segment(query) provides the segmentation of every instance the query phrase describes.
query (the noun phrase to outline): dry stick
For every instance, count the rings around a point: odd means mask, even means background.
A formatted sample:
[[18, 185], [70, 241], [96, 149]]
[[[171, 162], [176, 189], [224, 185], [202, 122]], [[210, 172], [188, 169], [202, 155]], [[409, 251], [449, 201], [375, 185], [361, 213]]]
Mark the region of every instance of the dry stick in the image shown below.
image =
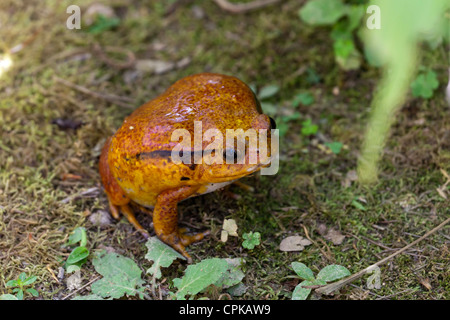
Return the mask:
[[55, 81], [60, 83], [66, 86], [76, 90], [85, 94], [90, 95], [96, 98], [99, 98], [118, 105], [127, 108], [133, 108], [136, 106], [123, 102], [126, 101], [132, 101], [132, 99], [125, 97], [104, 93], [100, 93], [92, 91], [85, 87], [80, 86], [63, 79], [58, 77], [55, 77]]
[[232, 3], [228, 2], [230, 1], [224, 0], [214, 0], [217, 5], [224, 10], [229, 12], [239, 14], [237, 13], [242, 13], [261, 8], [268, 5], [274, 4], [280, 1], [281, 0], [257, 0], [252, 2], [246, 3], [238, 3], [240, 4]]
[[408, 245], [399, 250], [385, 258], [370, 266], [350, 276], [337, 282], [324, 286], [315, 290], [318, 293], [327, 295], [347, 284], [352, 282], [367, 273], [372, 271], [377, 267], [381, 265], [415, 245], [419, 242], [431, 235], [437, 231], [450, 222], [450, 217], [436, 227], [429, 231], [424, 235], [418, 239], [417, 239]]

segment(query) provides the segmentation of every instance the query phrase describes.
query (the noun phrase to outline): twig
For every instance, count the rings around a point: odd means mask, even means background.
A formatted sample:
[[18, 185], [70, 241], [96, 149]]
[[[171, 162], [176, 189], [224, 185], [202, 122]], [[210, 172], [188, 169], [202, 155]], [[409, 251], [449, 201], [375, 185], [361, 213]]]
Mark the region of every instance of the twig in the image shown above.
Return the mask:
[[70, 202], [78, 198], [88, 195], [94, 194], [94, 196], [97, 195], [100, 190], [96, 187], [93, 187], [81, 192], [77, 193], [66, 198], [60, 201], [61, 203], [65, 204]]
[[327, 259], [328, 261], [332, 261], [331, 257], [320, 247], [318, 245], [315, 241], [310, 238], [307, 228], [302, 223], [301, 225], [304, 230], [306, 238], [311, 241], [314, 245], [316, 245], [321, 252]]
[[443, 227], [450, 222], [450, 217], [436, 227], [429, 231], [424, 235], [418, 239], [417, 239], [408, 245], [399, 250], [385, 258], [370, 266], [350, 276], [337, 282], [324, 286], [315, 290], [318, 293], [322, 294], [327, 295], [347, 284], [348, 284], [359, 278], [365, 274], [372, 271], [377, 267], [381, 265], [407, 250], [418, 243], [431, 235]]
[[132, 108], [136, 107], [125, 102], [126, 101], [130, 101], [128, 102], [134, 101], [128, 97], [124, 97], [106, 93], [100, 93], [92, 91], [89, 89], [85, 87], [77, 85], [66, 80], [55, 76], [55, 81], [60, 83], [68, 87], [76, 90], [85, 94], [92, 96], [96, 98], [99, 98], [118, 105], [127, 108]]
[[229, 1], [225, 0], [214, 0], [215, 3], [221, 8], [226, 11], [236, 14], [243, 13], [270, 5], [274, 4], [280, 1], [281, 0], [256, 0], [252, 2], [246, 3], [230, 3]]
[[[124, 69], [132, 67], [135, 64], [136, 60], [134, 53], [132, 51], [119, 47], [107, 46], [103, 48], [100, 45], [96, 44], [93, 47], [93, 51], [98, 57], [102, 61], [108, 65], [114, 68], [119, 69]], [[117, 53], [125, 55], [127, 57], [125, 61], [121, 61], [117, 59], [114, 59], [108, 56], [107, 53]]]

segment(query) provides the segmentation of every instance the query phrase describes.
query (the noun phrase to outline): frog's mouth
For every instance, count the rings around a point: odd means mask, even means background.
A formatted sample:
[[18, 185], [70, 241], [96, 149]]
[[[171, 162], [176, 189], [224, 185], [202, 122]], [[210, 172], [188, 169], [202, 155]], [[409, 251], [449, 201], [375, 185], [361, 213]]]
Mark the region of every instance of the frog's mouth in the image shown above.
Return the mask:
[[211, 175], [213, 182], [217, 183], [226, 182], [232, 180], [237, 180], [250, 175], [256, 172], [262, 168], [265, 167], [269, 166], [272, 160], [272, 157], [269, 157], [267, 161], [257, 164], [249, 166], [246, 167], [248, 168], [237, 170], [240, 172], [239, 173], [232, 175], [220, 176], [214, 175], [214, 173], [211, 168], [208, 173], [211, 174]]

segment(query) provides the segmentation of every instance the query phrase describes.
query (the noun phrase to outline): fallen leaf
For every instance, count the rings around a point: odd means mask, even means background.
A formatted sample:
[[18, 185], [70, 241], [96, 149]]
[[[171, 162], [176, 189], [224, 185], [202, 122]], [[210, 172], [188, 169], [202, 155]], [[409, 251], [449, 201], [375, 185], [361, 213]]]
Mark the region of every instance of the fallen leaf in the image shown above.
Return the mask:
[[317, 228], [317, 232], [327, 240], [332, 242], [334, 245], [338, 245], [342, 244], [342, 243], [345, 238], [345, 236], [340, 233], [341, 232], [332, 228], [328, 228], [325, 224], [319, 224]]
[[162, 74], [167, 72], [175, 68], [175, 63], [171, 62], [168, 62], [160, 60], [144, 59], [146, 60], [137, 60], [135, 66], [136, 70], [143, 72], [149, 72], [157, 74]]
[[342, 244], [342, 243], [345, 238], [345, 236], [341, 234], [338, 230], [330, 229], [326, 235], [324, 236], [326, 240], [327, 240], [331, 241], [334, 245], [338, 245]]
[[357, 181], [358, 178], [356, 170], [352, 170], [348, 171], [344, 179], [341, 183], [341, 185], [345, 188], [346, 188], [350, 187], [353, 181]]
[[226, 242], [228, 239], [228, 235], [237, 237], [238, 236], [237, 231], [237, 225], [235, 220], [233, 219], [225, 219], [223, 223], [221, 235], [221, 239], [220, 239], [222, 242]]
[[286, 238], [281, 241], [280, 246], [280, 250], [289, 252], [290, 251], [303, 251], [305, 247], [311, 245], [312, 242], [300, 236], [290, 236]]
[[432, 288], [432, 287], [428, 278], [419, 278], [419, 282], [428, 290], [431, 290]]

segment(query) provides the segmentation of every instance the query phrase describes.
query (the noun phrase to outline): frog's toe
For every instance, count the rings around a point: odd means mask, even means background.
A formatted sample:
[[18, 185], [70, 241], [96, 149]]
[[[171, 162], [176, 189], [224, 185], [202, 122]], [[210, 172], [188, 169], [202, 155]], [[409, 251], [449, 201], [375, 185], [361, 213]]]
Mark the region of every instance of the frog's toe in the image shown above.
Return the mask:
[[185, 234], [185, 230], [184, 229], [180, 229], [179, 231], [180, 235], [179, 235], [181, 242], [184, 246], [187, 246], [194, 242], [196, 242], [202, 240], [202, 239], [210, 234], [210, 232], [209, 230], [202, 232], [190, 235]]

